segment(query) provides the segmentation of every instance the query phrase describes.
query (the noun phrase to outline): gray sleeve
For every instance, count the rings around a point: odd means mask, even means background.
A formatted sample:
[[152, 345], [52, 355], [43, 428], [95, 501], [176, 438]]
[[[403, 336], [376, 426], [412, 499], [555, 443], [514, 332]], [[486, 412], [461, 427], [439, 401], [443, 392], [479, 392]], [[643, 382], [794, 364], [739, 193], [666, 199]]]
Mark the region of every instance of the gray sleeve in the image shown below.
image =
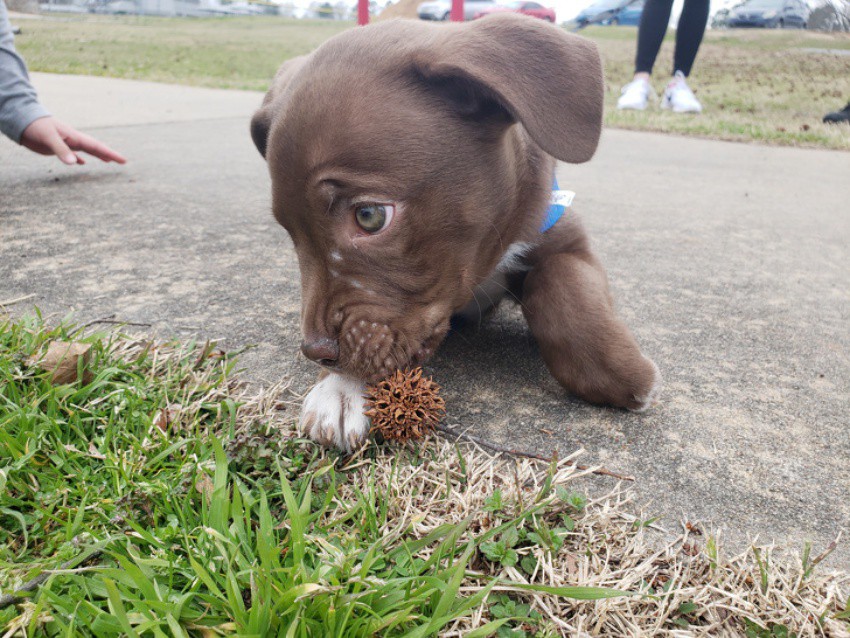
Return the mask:
[[34, 120], [49, 115], [48, 111], [39, 103], [35, 89], [30, 83], [25, 63], [15, 50], [12, 32], [5, 4], [0, 0], [0, 132], [18, 143], [23, 132]]

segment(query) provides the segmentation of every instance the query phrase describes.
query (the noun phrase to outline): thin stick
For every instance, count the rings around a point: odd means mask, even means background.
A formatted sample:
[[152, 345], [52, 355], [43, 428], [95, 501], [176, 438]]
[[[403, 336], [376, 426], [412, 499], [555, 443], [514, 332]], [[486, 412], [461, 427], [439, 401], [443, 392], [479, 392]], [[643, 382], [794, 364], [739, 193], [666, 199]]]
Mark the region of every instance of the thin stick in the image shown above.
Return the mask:
[[136, 323], [127, 321], [117, 320], [114, 319], [115, 315], [111, 315], [103, 318], [90, 321], [84, 324], [80, 328], [80, 330], [90, 327], [97, 324], [103, 324], [122, 325], [140, 327], [151, 327], [152, 324], [146, 323]]
[[[552, 461], [552, 457], [547, 457], [531, 452], [521, 450], [517, 450], [505, 447], [491, 441], [463, 432], [459, 432], [447, 426], [442, 425], [438, 425], [436, 429], [439, 434], [446, 437], [451, 437], [455, 439], [463, 439], [471, 442], [493, 451], [504, 454], [538, 460], [548, 463]], [[594, 474], [612, 477], [620, 480], [633, 482], [635, 477], [619, 474], [611, 471], [603, 467], [593, 469], [589, 466], [578, 464], [573, 461], [567, 462], [581, 471], [590, 471]]]
[[17, 604], [24, 601], [27, 598], [18, 594], [33, 591], [38, 587], [52, 575], [58, 571], [68, 570], [97, 558], [103, 553], [103, 550], [97, 549], [86, 555], [76, 557], [62, 564], [58, 570], [46, 570], [20, 587], [12, 593], [0, 596], [0, 610], [12, 605]]
[[535, 453], [508, 448], [482, 438], [463, 432], [459, 432], [443, 425], [438, 425], [436, 429], [440, 434], [451, 437], [464, 439], [496, 452], [538, 460], [548, 463], [551, 462], [552, 458], [543, 456]]
[[841, 537], [841, 532], [839, 532], [835, 540], [832, 541], [823, 552], [813, 559], [812, 560], [809, 566], [809, 570], [811, 570], [817, 565], [829, 556], [837, 547]]
[[36, 297], [36, 293], [33, 293], [5, 301], [0, 301], [0, 307], [10, 306], [23, 301]]

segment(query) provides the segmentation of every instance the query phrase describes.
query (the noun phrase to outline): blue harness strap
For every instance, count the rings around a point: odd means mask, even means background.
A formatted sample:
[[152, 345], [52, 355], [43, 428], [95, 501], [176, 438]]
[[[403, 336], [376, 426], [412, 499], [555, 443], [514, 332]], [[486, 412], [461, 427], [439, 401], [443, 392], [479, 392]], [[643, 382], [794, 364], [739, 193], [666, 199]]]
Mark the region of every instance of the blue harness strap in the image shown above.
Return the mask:
[[[540, 233], [544, 233], [553, 227], [564, 214], [570, 206], [575, 193], [568, 191], [560, 191], [557, 178], [553, 176], [553, 182], [551, 202], [547, 210], [546, 216], [540, 228]], [[449, 334], [463, 327], [466, 323], [466, 319], [460, 315], [453, 315], [450, 319], [450, 325]]]
[[[540, 228], [540, 233], [544, 233], [553, 227], [563, 215], [566, 209], [566, 206], [552, 202], [549, 207], [545, 218]], [[553, 192], [559, 190], [559, 187], [557, 177], [553, 177]]]

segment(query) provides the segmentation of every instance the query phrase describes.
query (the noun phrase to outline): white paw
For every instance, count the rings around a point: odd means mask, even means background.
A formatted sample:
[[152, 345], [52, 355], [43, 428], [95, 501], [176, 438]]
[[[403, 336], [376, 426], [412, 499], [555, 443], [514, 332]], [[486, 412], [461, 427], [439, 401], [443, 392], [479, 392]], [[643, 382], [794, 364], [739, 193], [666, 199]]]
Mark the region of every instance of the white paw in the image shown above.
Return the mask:
[[635, 399], [640, 403], [639, 407], [631, 409], [631, 411], [639, 413], [645, 412], [656, 405], [659, 401], [659, 396], [663, 386], [663, 381], [660, 371], [655, 363], [651, 360], [645, 357], [648, 362], [652, 365], [655, 374], [652, 386], [645, 396], [635, 396]]
[[346, 452], [351, 452], [364, 444], [368, 436], [370, 427], [369, 420], [364, 414], [364, 386], [361, 382], [336, 374], [329, 374], [309, 392], [303, 403], [300, 420], [300, 427], [306, 436], [328, 447], [334, 446]]

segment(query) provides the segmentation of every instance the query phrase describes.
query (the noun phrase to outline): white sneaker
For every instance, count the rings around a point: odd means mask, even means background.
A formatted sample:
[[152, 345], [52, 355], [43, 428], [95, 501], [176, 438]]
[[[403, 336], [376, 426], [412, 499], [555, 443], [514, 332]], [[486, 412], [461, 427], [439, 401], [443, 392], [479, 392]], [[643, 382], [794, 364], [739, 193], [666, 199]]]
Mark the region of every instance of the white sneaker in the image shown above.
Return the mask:
[[702, 106], [686, 83], [684, 74], [680, 71], [676, 71], [673, 78], [665, 89], [661, 104], [661, 109], [670, 109], [674, 112], [679, 113], [700, 113], [702, 110]]
[[646, 110], [650, 96], [654, 96], [655, 94], [651, 86], [647, 80], [639, 78], [629, 83], [622, 88], [620, 97], [617, 104], [617, 109], [622, 110], [626, 109], [631, 110]]

